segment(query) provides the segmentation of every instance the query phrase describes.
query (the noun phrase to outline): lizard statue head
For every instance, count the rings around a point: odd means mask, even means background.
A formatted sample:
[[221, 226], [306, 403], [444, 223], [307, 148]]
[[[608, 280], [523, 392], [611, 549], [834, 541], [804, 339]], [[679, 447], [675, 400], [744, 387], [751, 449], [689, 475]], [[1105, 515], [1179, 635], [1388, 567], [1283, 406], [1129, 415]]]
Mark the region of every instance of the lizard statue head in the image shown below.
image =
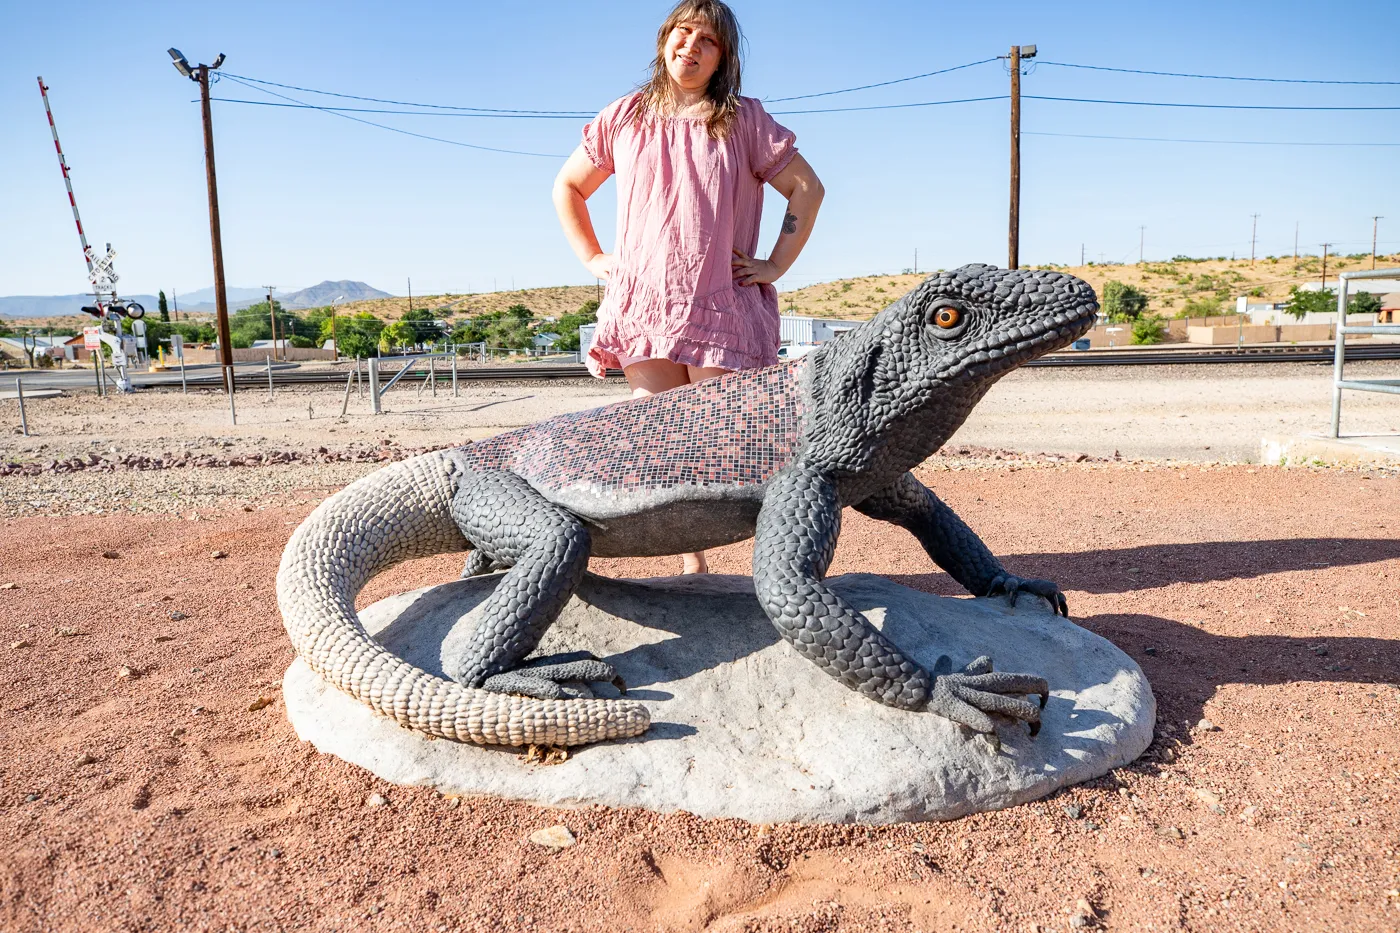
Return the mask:
[[1099, 307], [1093, 288], [1080, 279], [1054, 271], [1001, 269], [982, 263], [934, 274], [868, 322], [813, 354], [812, 376], [820, 422], [849, 447], [834, 458], [852, 467], [893, 446], [917, 463], [947, 440], [993, 383], [1012, 369], [1072, 342], [1092, 327]]

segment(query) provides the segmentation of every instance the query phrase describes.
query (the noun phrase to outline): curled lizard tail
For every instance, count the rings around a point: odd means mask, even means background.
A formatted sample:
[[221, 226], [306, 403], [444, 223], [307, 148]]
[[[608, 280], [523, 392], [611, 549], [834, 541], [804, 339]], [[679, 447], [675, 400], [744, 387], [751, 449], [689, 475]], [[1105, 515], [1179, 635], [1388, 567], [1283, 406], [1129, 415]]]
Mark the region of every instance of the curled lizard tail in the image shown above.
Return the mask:
[[293, 534], [284, 551], [277, 579], [278, 601], [286, 628], [297, 654], [328, 682], [404, 726], [441, 737], [482, 744], [570, 746], [637, 735], [649, 728], [649, 712], [639, 703], [613, 700], [540, 700], [468, 688], [429, 673], [387, 651], [366, 633], [355, 611], [356, 595], [375, 574], [405, 560], [461, 550], [470, 546], [451, 516], [450, 506], [461, 472], [451, 453], [439, 451], [408, 459], [364, 477], [322, 503]]

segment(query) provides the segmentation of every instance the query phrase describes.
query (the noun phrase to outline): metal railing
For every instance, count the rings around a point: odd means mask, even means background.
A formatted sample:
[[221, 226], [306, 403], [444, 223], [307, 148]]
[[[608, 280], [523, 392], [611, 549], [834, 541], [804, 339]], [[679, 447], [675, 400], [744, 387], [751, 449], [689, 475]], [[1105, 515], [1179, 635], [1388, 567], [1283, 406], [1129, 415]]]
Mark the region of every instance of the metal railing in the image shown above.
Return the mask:
[[406, 362], [381, 388], [380, 383], [380, 364], [394, 358], [369, 357], [368, 362], [368, 377], [373, 414], [383, 414], [382, 401], [384, 394], [421, 362], [428, 361], [428, 376], [419, 387], [420, 396], [424, 385], [430, 385], [432, 394], [436, 398], [437, 386], [437, 373], [435, 361], [439, 359], [447, 359], [451, 361], [451, 385], [454, 398], [458, 396], [458, 360], [456, 352], [446, 353], [424, 354], [398, 358]]
[[1344, 378], [1345, 340], [1346, 335], [1389, 335], [1400, 336], [1400, 325], [1348, 326], [1346, 322], [1348, 311], [1348, 286], [1351, 279], [1388, 279], [1400, 277], [1400, 269], [1347, 272], [1339, 274], [1338, 306], [1334, 356], [1334, 378], [1331, 435], [1334, 439], [1340, 437], [1342, 390], [1366, 391], [1400, 395], [1400, 379], [1349, 380]]

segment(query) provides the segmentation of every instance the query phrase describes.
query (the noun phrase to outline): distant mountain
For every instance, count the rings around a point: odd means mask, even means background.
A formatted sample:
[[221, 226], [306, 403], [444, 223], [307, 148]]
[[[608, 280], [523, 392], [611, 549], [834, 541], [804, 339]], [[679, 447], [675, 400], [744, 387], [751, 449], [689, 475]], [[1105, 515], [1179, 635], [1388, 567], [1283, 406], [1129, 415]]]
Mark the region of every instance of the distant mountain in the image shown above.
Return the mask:
[[[0, 297], [0, 316], [16, 318], [49, 317], [81, 314], [82, 306], [92, 306], [94, 299], [91, 293], [86, 294], [55, 296], [20, 296]], [[153, 312], [157, 306], [157, 297], [148, 295], [128, 296]]]
[[[0, 297], [0, 316], [14, 318], [50, 317], [80, 314], [83, 306], [93, 305], [92, 293], [74, 295], [54, 296], [16, 296]], [[213, 287], [183, 295], [177, 295], [178, 311], [192, 313], [214, 313]], [[228, 288], [230, 310], [237, 310], [265, 300], [265, 292], [255, 289]], [[153, 317], [158, 311], [158, 296], [148, 294], [130, 295], [119, 293], [123, 299], [141, 304]], [[172, 310], [177, 306], [172, 302]]]
[[[296, 310], [391, 296], [362, 282], [346, 280], [328, 281], [291, 293], [274, 292], [274, 297], [285, 309]], [[15, 318], [47, 317], [79, 314], [81, 307], [92, 304], [92, 294], [57, 296], [18, 296], [0, 297], [0, 316]], [[188, 313], [214, 313], [216, 309], [213, 286], [186, 293], [166, 293], [172, 307]], [[235, 311], [266, 300], [266, 290], [258, 288], [228, 287], [226, 291], [230, 311]], [[158, 300], [155, 295], [122, 295], [122, 297], [141, 304], [153, 315], [157, 312]]]
[[[226, 287], [226, 295], [231, 307], [244, 307], [266, 300], [266, 290], [259, 288]], [[211, 286], [193, 292], [177, 294], [181, 309], [199, 310], [198, 306], [207, 304], [210, 310], [214, 310], [215, 296], [215, 289]], [[274, 296], [278, 295], [274, 290]]]
[[280, 304], [286, 309], [293, 310], [319, 307], [362, 300], [393, 297], [388, 293], [378, 290], [362, 282], [348, 280], [328, 281], [288, 294], [276, 296]]

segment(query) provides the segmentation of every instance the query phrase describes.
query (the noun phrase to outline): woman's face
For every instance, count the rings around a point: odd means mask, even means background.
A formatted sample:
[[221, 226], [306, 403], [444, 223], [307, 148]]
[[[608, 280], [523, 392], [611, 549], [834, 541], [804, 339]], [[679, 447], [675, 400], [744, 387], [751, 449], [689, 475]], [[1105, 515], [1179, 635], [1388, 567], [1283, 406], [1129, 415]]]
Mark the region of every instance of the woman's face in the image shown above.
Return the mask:
[[718, 37], [710, 26], [703, 21], [691, 20], [678, 23], [671, 31], [666, 41], [664, 54], [666, 67], [671, 80], [686, 90], [704, 90], [721, 62], [722, 50]]

